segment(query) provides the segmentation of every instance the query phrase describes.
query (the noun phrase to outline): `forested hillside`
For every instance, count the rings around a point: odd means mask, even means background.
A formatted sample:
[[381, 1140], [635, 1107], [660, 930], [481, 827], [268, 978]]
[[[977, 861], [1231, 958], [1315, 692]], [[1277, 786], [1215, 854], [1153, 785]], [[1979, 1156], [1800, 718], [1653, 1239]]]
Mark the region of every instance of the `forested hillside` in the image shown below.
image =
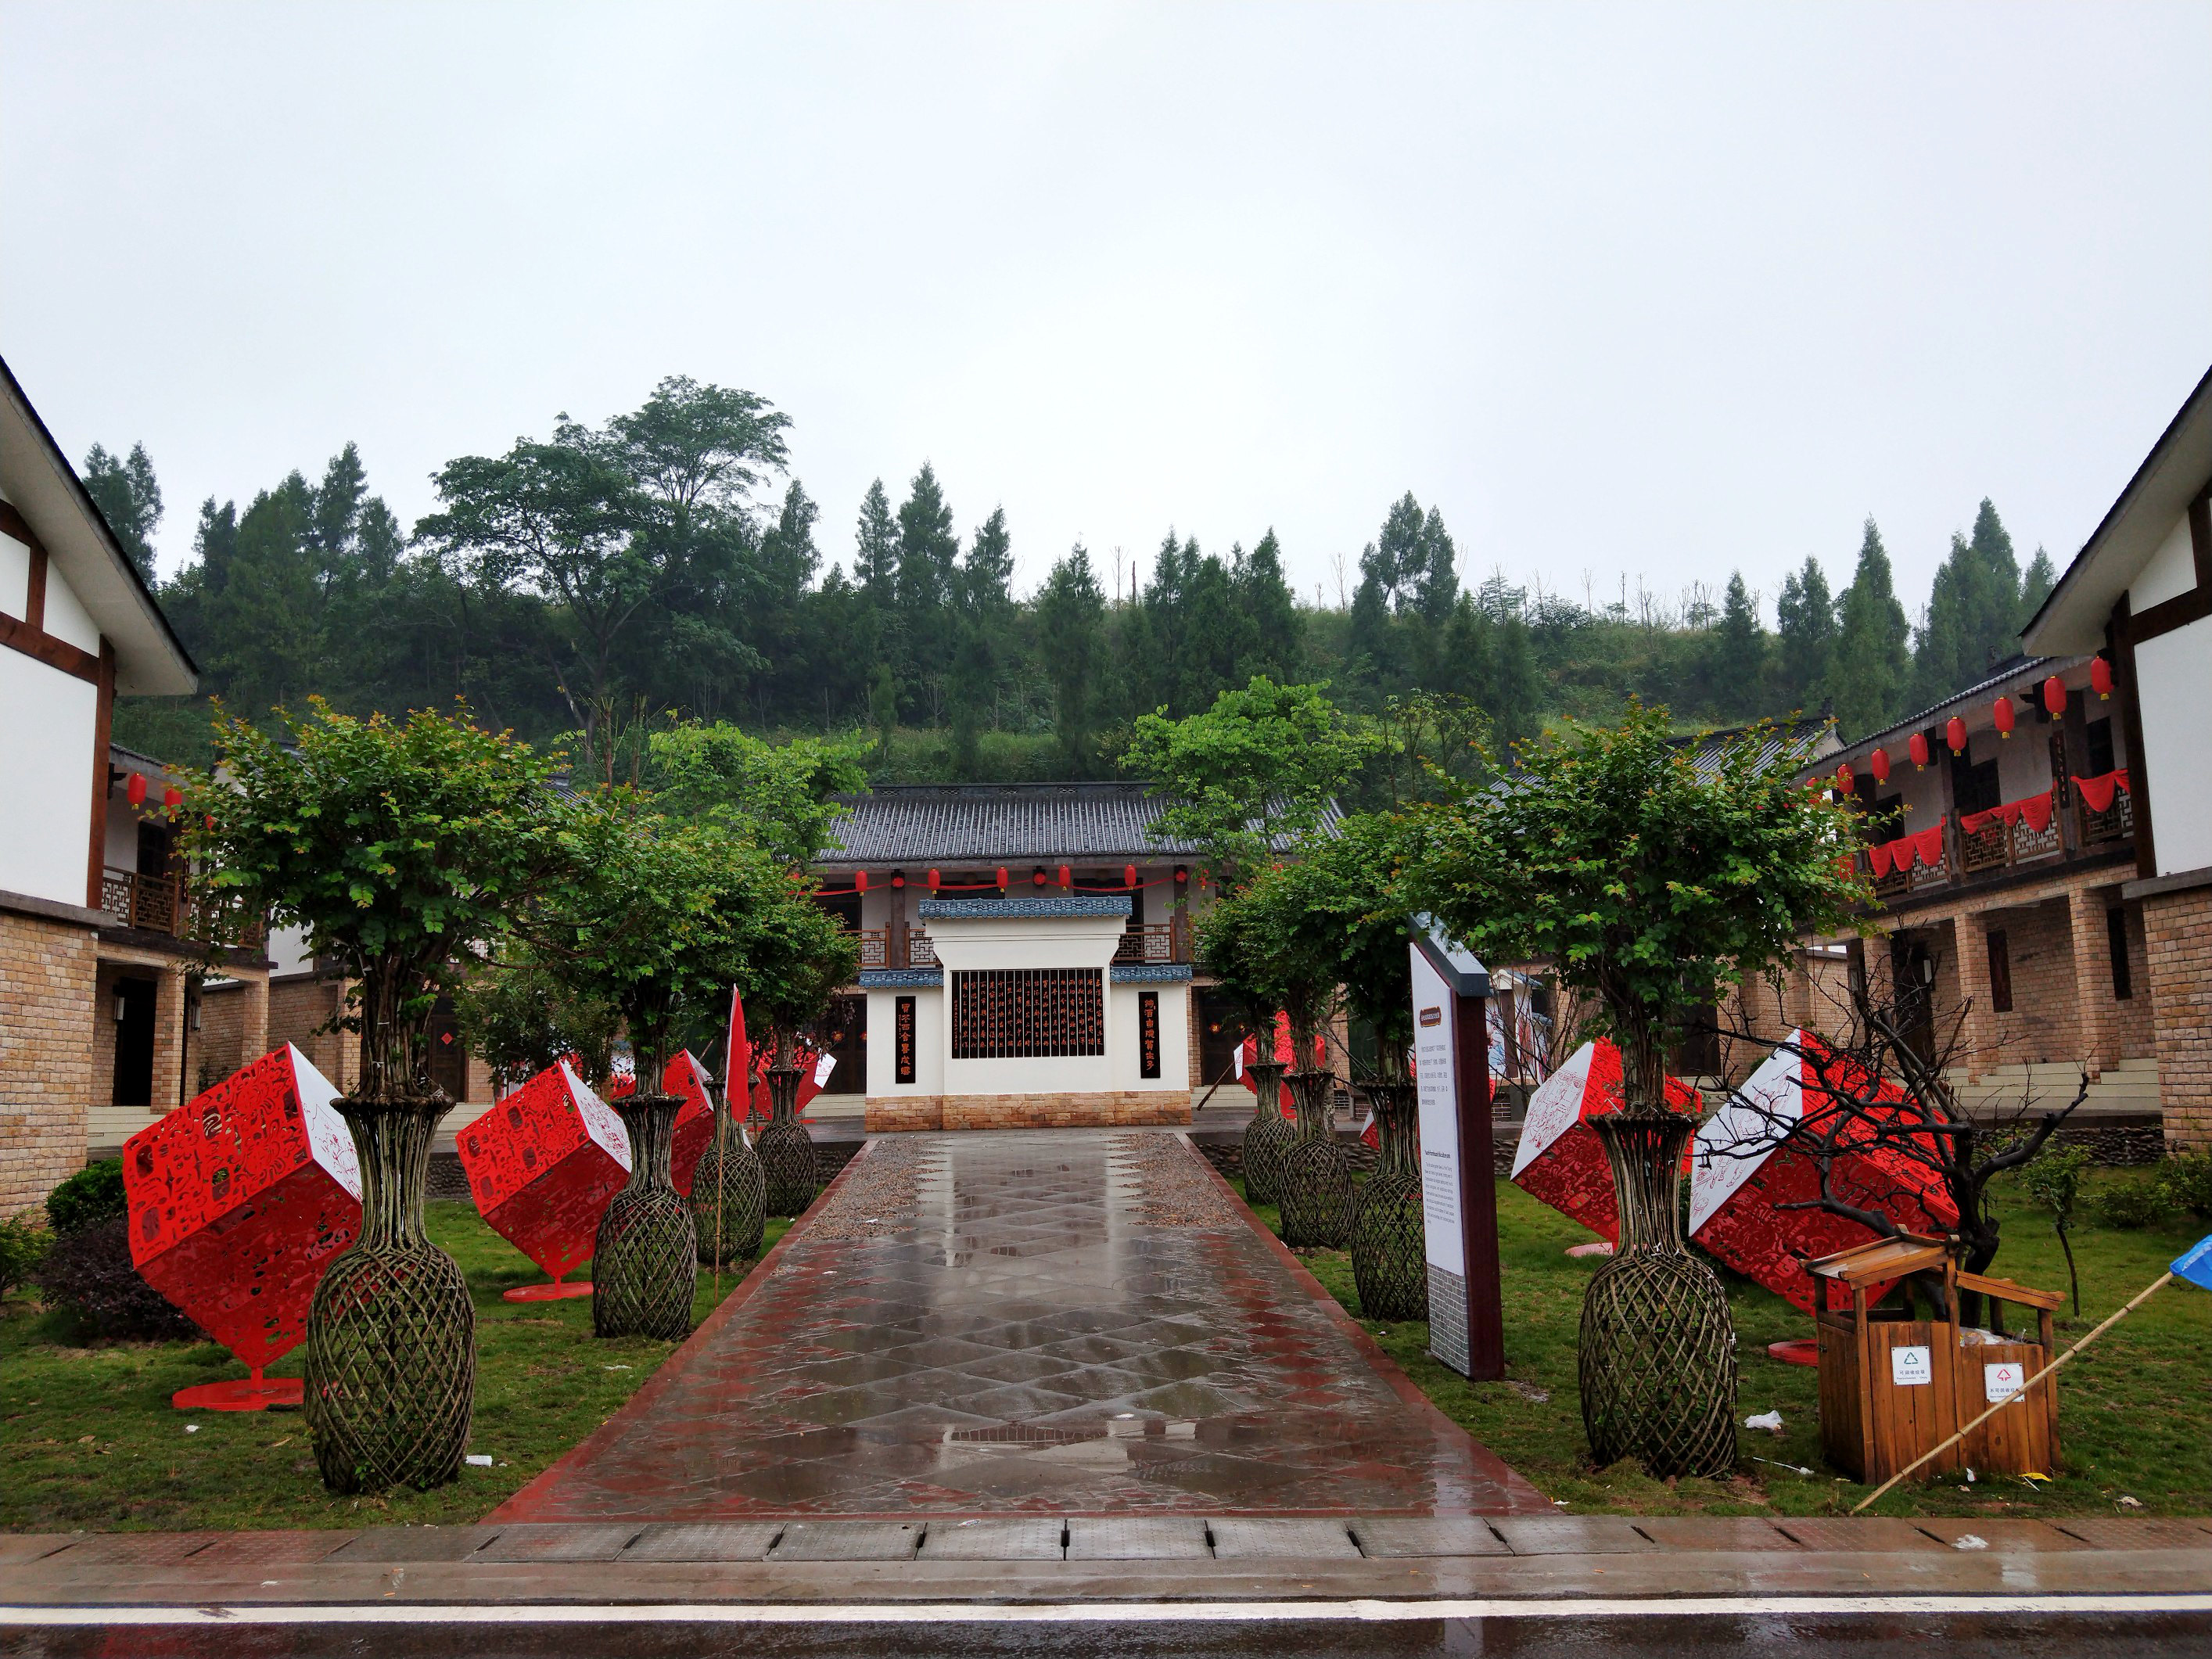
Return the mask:
[[[349, 712], [469, 701], [483, 718], [539, 740], [565, 736], [581, 764], [610, 769], [634, 733], [672, 716], [726, 720], [758, 732], [866, 732], [878, 776], [1082, 776], [1109, 774], [1139, 713], [1189, 714], [1254, 675], [1327, 682], [1344, 707], [1376, 715], [1416, 690], [1474, 704], [1507, 738], [1560, 718], [1607, 717], [1632, 693], [1691, 723], [1832, 708], [1847, 733], [1873, 729], [1973, 680], [2004, 655], [2054, 576], [2039, 549], [2025, 570], [1989, 501], [1953, 544], [1914, 623], [1894, 589], [1888, 556], [1871, 519], [1839, 592], [1816, 558], [1786, 576], [1771, 607], [1775, 628], [1740, 573], [1666, 600], [1638, 587], [1575, 593], [1469, 578], [1465, 558], [1437, 510], [1407, 495], [1382, 508], [1376, 539], [1345, 559], [1335, 602], [1294, 592], [1271, 526], [1223, 550], [1169, 532], [1124, 575], [1081, 545], [1062, 553], [1033, 592], [1013, 592], [1013, 527], [1000, 509], [960, 514], [927, 463], [894, 494], [878, 480], [854, 508], [850, 552], [787, 462], [787, 418], [757, 394], [670, 378], [641, 409], [592, 428], [560, 416], [547, 438], [449, 462], [436, 476], [440, 509], [408, 530], [374, 494], [356, 447], [236, 501], [201, 504], [191, 559], [158, 589], [210, 693], [240, 714], [322, 696]], [[121, 541], [145, 568], [164, 507], [153, 462], [141, 446], [122, 457], [94, 446], [84, 477]], [[118, 708], [118, 739], [179, 760], [204, 757], [206, 708], [141, 702]]]

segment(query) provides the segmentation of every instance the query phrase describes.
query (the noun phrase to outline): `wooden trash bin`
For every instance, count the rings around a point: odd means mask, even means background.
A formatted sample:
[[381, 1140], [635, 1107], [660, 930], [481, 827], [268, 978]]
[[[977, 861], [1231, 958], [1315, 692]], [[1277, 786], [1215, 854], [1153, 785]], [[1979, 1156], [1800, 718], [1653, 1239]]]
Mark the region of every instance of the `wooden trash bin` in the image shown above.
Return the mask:
[[[1805, 1263], [1807, 1272], [1850, 1294], [1850, 1311], [1831, 1310], [1824, 1285], [1818, 1319], [1820, 1413], [1823, 1452], [1831, 1463], [1870, 1485], [1888, 1480], [2011, 1392], [2030, 1396], [1994, 1416], [1919, 1471], [1924, 1476], [1969, 1468], [1981, 1474], [2053, 1473], [2058, 1455], [2056, 1383], [2035, 1381], [2053, 1357], [2052, 1314], [2063, 1295], [1959, 1270], [1945, 1241], [1908, 1235], [1873, 1242]], [[1967, 1340], [1957, 1316], [1961, 1290], [2037, 1310], [2039, 1340]], [[1912, 1319], [1909, 1304], [1891, 1300], [1906, 1275], [1931, 1272], [1942, 1274], [1951, 1318], [1939, 1322]]]

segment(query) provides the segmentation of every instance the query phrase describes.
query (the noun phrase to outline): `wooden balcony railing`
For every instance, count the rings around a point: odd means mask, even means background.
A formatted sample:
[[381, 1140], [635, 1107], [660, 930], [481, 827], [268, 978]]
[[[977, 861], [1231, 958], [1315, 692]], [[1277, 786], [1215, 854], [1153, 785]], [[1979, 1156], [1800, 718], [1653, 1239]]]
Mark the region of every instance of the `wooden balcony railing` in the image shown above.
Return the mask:
[[1960, 818], [1959, 841], [1961, 866], [1970, 875], [2058, 856], [2063, 852], [2063, 835], [2051, 791]]
[[257, 921], [241, 928], [216, 928], [212, 916], [191, 897], [182, 878], [173, 875], [152, 875], [111, 866], [103, 870], [100, 908], [124, 927], [202, 940], [221, 936], [245, 948], [258, 950], [266, 943], [266, 925]]
[[2073, 793], [2081, 844], [2083, 848], [2133, 839], [2134, 832], [2131, 795], [2126, 789], [2112, 788], [2105, 811], [2094, 811], [2077, 781]]
[[1175, 930], [1170, 924], [1135, 925], [1125, 929], [1111, 959], [1114, 963], [1167, 963], [1174, 961]]
[[889, 928], [863, 929], [858, 933], [860, 969], [873, 969], [937, 967], [939, 963], [932, 941], [927, 933], [909, 932], [897, 937]]

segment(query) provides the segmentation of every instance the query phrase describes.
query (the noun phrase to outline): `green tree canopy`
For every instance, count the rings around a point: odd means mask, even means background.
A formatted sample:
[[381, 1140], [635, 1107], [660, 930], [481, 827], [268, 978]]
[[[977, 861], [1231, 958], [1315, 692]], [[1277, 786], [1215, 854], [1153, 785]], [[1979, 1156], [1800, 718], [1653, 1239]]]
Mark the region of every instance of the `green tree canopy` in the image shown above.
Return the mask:
[[1088, 776], [1097, 763], [1097, 737], [1103, 714], [1103, 696], [1105, 599], [1087, 550], [1079, 542], [1051, 569], [1036, 602], [1036, 623], [1040, 639], [1042, 665], [1052, 688], [1054, 726], [1064, 757], [1077, 776]]
[[1209, 710], [1176, 721], [1157, 714], [1140, 717], [1124, 766], [1155, 783], [1170, 802], [1158, 820], [1154, 833], [1164, 840], [1186, 840], [1200, 848], [1225, 885], [1267, 859], [1277, 839], [1304, 836], [1319, 826], [1336, 795], [1382, 741], [1354, 724], [1325, 696], [1326, 685], [1281, 686], [1261, 676], [1240, 690], [1223, 690]]
[[567, 1057], [575, 1055], [580, 1075], [598, 1079], [610, 1073], [620, 1015], [610, 1004], [578, 992], [526, 948], [516, 944], [480, 970], [453, 999], [458, 1025], [469, 1050], [484, 1059], [499, 1089], [512, 1088]]
[[1700, 765], [1692, 747], [1672, 739], [1665, 712], [1632, 705], [1621, 723], [1521, 750], [1519, 773], [1495, 788], [1411, 813], [1405, 881], [1407, 896], [1486, 961], [1551, 960], [1563, 981], [1590, 994], [1624, 1056], [1631, 1101], [1660, 1103], [1663, 1034], [1687, 1011], [1780, 959], [1801, 935], [1844, 927], [1866, 889], [1843, 857], [1855, 843], [1847, 811], [1794, 781], [1805, 751], [1786, 744], [1762, 762], [1771, 730], [1759, 727], [1728, 743]]
[[690, 720], [650, 734], [651, 775], [658, 803], [674, 814], [719, 817], [735, 833], [755, 842], [786, 866], [802, 865], [834, 843], [834, 821], [848, 810], [836, 799], [866, 790], [865, 744], [857, 739], [798, 738], [779, 744], [748, 735], [732, 724]]
[[86, 457], [82, 474], [82, 483], [121, 546], [143, 578], [150, 583], [155, 574], [155, 556], [151, 539], [163, 515], [163, 501], [153, 465], [143, 443], [135, 443], [127, 458], [118, 458], [94, 442]]
[[823, 1016], [836, 989], [850, 981], [857, 969], [857, 941], [848, 929], [797, 887], [788, 886], [760, 913], [738, 982], [744, 1000], [749, 1026], [768, 1031], [781, 1064], [791, 1064], [793, 1045], [803, 1029]]
[[1848, 740], [1881, 729], [1902, 715], [1911, 660], [1908, 648], [1910, 632], [1903, 606], [1895, 595], [1889, 559], [1875, 521], [1868, 518], [1853, 580], [1838, 603], [1837, 639], [1830, 672], [1829, 696], [1837, 724]]
[[479, 730], [465, 716], [417, 712], [403, 722], [339, 715], [318, 700], [308, 718], [274, 730], [230, 719], [217, 729], [218, 774], [194, 777], [185, 793], [186, 850], [211, 902], [234, 915], [301, 927], [312, 953], [337, 960], [356, 986], [343, 1027], [360, 1033], [363, 1095], [390, 1097], [428, 1090], [428, 1028], [435, 1001], [487, 958], [517, 914], [573, 868], [569, 812], [549, 787], [555, 763], [506, 736]]

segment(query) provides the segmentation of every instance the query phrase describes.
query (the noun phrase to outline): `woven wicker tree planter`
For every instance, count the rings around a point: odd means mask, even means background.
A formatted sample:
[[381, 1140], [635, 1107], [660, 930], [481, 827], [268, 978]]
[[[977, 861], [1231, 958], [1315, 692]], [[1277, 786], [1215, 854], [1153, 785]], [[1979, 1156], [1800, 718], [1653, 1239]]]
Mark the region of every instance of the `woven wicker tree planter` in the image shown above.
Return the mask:
[[683, 1103], [681, 1097], [638, 1092], [611, 1103], [622, 1117], [630, 1141], [630, 1181], [610, 1202], [598, 1229], [593, 1266], [593, 1322], [597, 1337], [642, 1336], [679, 1341], [690, 1334], [696, 1279], [697, 1245], [690, 1210], [672, 1184], [671, 1166], [674, 1121]]
[[423, 1228], [423, 1203], [434, 1127], [453, 1103], [441, 1092], [380, 1098], [342, 1098], [335, 1103], [352, 1130], [362, 1184], [362, 1223], [354, 1243], [334, 1260], [313, 1292], [307, 1326], [304, 1406], [322, 1479], [331, 1491], [348, 1494], [401, 1485], [425, 1490], [453, 1480], [459, 1470], [470, 1429], [474, 1382], [473, 1309], [462, 1273], [454, 1259], [428, 1242]]
[[1334, 1075], [1324, 1069], [1291, 1073], [1288, 1079], [1299, 1114], [1296, 1138], [1285, 1150], [1281, 1162], [1278, 1201], [1283, 1241], [1292, 1247], [1342, 1248], [1348, 1240], [1354, 1193], [1349, 1157], [1334, 1139], [1330, 1109]]
[[1368, 1091], [1376, 1115], [1380, 1144], [1376, 1170], [1358, 1189], [1352, 1222], [1351, 1254], [1362, 1310], [1370, 1318], [1403, 1321], [1426, 1321], [1429, 1307], [1424, 1206], [1418, 1165], [1417, 1089], [1407, 1082], [1370, 1084]]
[[1737, 1382], [1733, 1328], [1724, 1291], [1714, 1273], [1685, 1248], [1677, 1200], [1681, 1158], [1697, 1126], [1693, 1118], [1666, 1110], [1636, 1109], [1592, 1119], [1611, 1166], [1620, 1217], [1616, 1255], [1598, 1269], [1586, 1292], [1580, 1331], [1578, 1376], [1585, 1429], [1595, 1459], [1601, 1468], [1627, 1456], [1639, 1459], [1654, 1477], [1726, 1476], [1735, 1462], [1735, 1418]]
[[764, 1176], [766, 1213], [777, 1216], [797, 1217], [811, 1203], [819, 1188], [818, 1159], [809, 1133], [797, 1116], [797, 1093], [804, 1073], [799, 1067], [771, 1067], [767, 1073], [772, 1121], [762, 1130], [755, 1149]]
[[1295, 1130], [1280, 1112], [1280, 1091], [1285, 1066], [1275, 1060], [1255, 1060], [1249, 1067], [1258, 1091], [1255, 1115], [1243, 1133], [1241, 1155], [1247, 1200], [1255, 1204], [1275, 1202], [1279, 1197], [1282, 1158], [1295, 1137]]
[[756, 1255], [760, 1249], [766, 1213], [764, 1178], [760, 1161], [731, 1118], [726, 1100], [717, 1103], [713, 1139], [696, 1167], [690, 1200], [697, 1240], [697, 1260], [702, 1266], [720, 1267]]

